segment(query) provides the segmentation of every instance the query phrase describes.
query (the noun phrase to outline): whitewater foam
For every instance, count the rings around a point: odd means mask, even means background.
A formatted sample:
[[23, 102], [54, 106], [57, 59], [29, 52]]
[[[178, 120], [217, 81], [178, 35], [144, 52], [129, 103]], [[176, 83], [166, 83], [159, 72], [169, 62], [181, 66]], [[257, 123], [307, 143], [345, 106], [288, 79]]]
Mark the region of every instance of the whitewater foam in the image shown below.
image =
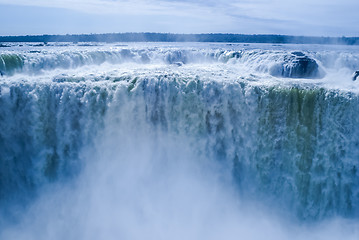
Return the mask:
[[[283, 46], [259, 45], [255, 48], [241, 45], [175, 44], [167, 45], [143, 44], [129, 44], [129, 46], [40, 46], [14, 47], [1, 53], [3, 63], [6, 56], [16, 56], [8, 63], [0, 65], [5, 74], [0, 81], [0, 202], [10, 210], [1, 209], [0, 225], [6, 226], [3, 237], [20, 239], [107, 238], [143, 238], [138, 228], [150, 238], [212, 238], [242, 236], [252, 239], [260, 239], [271, 234], [277, 239], [286, 239], [296, 231], [305, 231], [298, 239], [346, 235], [348, 239], [356, 239], [359, 213], [359, 137], [359, 99], [357, 83], [351, 80], [352, 71], [358, 67], [358, 49], [332, 49], [328, 52], [321, 47]], [[284, 78], [270, 75], [270, 68], [292, 54], [295, 49], [316, 61], [325, 74], [324, 78]], [[318, 228], [307, 230], [294, 224], [286, 225], [282, 219], [303, 223], [316, 222]], [[260, 218], [264, 220], [257, 226], [264, 231], [264, 236], [249, 227]], [[40, 236], [36, 233], [45, 224], [49, 230]], [[328, 225], [337, 230], [331, 236]], [[10, 218], [19, 224], [9, 224]], [[76, 222], [81, 226], [73, 229]], [[263, 209], [253, 210], [262, 205]]]

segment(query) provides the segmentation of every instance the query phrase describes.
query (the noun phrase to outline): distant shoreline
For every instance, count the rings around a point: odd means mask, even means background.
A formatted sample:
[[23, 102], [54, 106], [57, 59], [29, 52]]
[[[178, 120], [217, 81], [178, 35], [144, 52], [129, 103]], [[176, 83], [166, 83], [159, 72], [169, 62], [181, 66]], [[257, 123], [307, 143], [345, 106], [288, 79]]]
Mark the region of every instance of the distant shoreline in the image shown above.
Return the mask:
[[116, 42], [216, 42], [239, 43], [264, 43], [287, 44], [322, 44], [345, 45], [359, 45], [359, 37], [321, 37], [299, 36], [264, 34], [253, 35], [243, 34], [220, 34], [216, 33], [206, 34], [183, 34], [161, 33], [108, 33], [106, 34], [94, 34], [50, 35], [37, 35], [15, 36], [0, 36], [0, 42], [45, 42], [43, 43], [52, 42], [109, 42], [107, 43]]

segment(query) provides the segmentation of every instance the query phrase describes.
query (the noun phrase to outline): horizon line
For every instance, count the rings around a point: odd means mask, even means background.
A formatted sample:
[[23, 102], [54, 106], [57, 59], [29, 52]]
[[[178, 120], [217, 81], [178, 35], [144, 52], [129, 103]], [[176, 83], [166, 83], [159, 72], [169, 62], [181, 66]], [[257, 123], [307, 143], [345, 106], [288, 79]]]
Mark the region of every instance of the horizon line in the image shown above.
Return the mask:
[[202, 33], [186, 33], [164, 32], [137, 32], [133, 31], [135, 32], [117, 32], [95, 33], [69, 33], [49, 34], [45, 33], [41, 34], [37, 34], [17, 35], [0, 35], [0, 37], [29, 37], [50, 36], [66, 36], [71, 35], [75, 36], [96, 35], [100, 35], [121, 34], [156, 34], [177, 35], [209, 35], [213, 34], [220, 35], [234, 35], [255, 36], [275, 36], [294, 37], [298, 37], [319, 38], [359, 38], [359, 36], [329, 36], [299, 35], [282, 34], [270, 33], [233, 33], [229, 32], [225, 33], [218, 32]]

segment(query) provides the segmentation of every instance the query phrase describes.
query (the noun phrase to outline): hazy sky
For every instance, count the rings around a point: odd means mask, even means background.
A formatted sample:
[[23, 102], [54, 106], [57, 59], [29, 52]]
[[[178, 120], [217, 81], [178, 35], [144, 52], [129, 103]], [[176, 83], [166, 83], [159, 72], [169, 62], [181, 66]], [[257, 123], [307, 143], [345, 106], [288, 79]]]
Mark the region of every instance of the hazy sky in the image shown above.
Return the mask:
[[205, 33], [214, 32], [218, 33], [279, 34], [323, 36], [359, 36], [359, 0], [353, 0], [221, 0], [96, 0], [0, 0], [0, 10], [1, 22], [0, 35], [53, 34], [80, 33], [136, 32], [163, 32], [186, 33]]

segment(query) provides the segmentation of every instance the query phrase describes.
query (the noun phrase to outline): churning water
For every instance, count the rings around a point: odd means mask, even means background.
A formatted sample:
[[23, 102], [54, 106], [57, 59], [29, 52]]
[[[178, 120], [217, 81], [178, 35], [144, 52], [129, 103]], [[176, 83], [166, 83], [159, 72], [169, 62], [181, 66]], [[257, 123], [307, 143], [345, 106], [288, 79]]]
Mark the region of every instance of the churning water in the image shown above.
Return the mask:
[[359, 68], [359, 47], [348, 47], [309, 45], [205, 44], [201, 43], [141, 44], [128, 43], [124, 45], [68, 44], [39, 45], [33, 44], [11, 44], [0, 51], [0, 204], [0, 239], [246, 239], [359, 239], [359, 82], [352, 81], [352, 73]]

